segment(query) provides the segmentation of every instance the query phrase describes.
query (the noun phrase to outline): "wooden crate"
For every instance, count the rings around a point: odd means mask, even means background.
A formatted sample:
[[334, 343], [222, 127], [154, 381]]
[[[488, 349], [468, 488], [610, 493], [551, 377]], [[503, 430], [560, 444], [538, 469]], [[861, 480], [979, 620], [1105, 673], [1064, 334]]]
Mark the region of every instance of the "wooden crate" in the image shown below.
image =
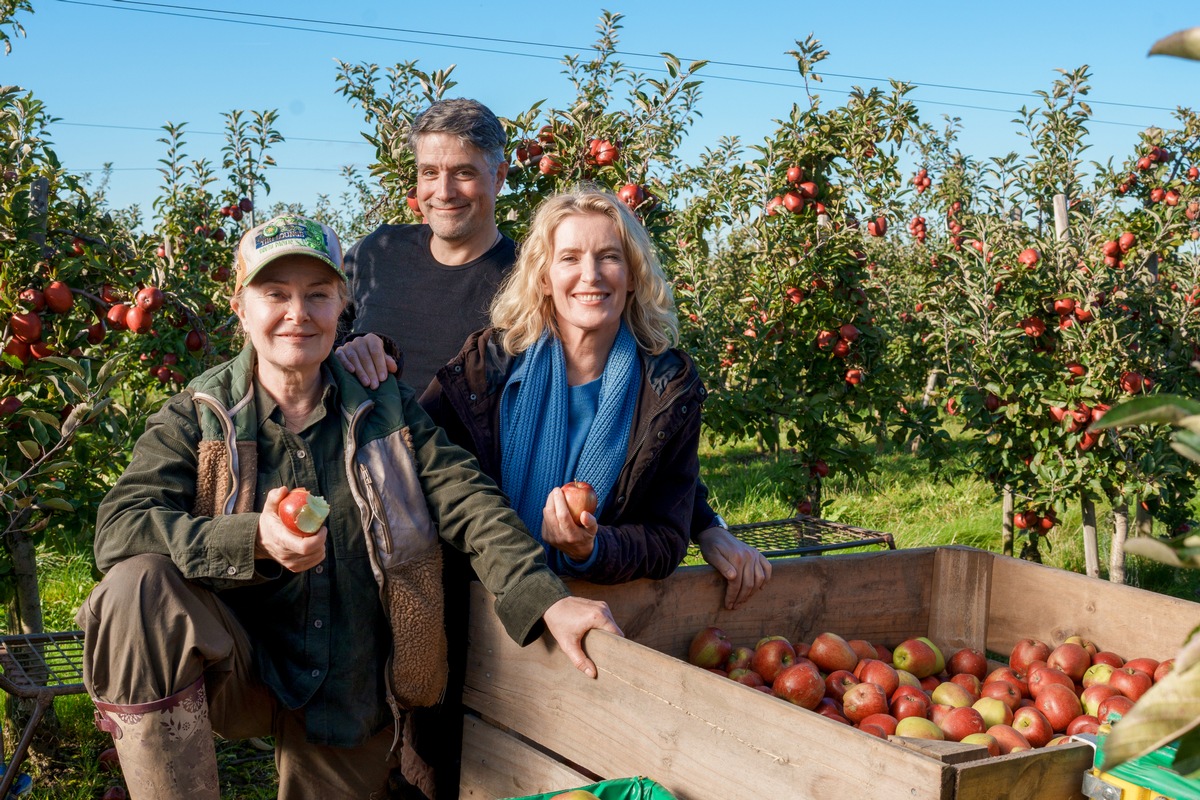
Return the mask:
[[1018, 639], [1031, 636], [1056, 645], [1076, 633], [1125, 656], [1172, 657], [1200, 618], [1200, 605], [970, 548], [942, 547], [778, 560], [769, 586], [740, 610], [723, 609], [724, 581], [706, 566], [682, 568], [669, 579], [609, 587], [574, 581], [575, 593], [608, 602], [627, 639], [595, 632], [586, 646], [600, 673], [594, 681], [578, 673], [546, 637], [523, 649], [511, 643], [491, 610], [492, 598], [478, 584], [473, 589], [466, 685], [462, 797], [482, 800], [527, 795], [585, 784], [591, 780], [646, 775], [683, 800], [720, 800], [755, 795], [817, 800], [832, 797], [925, 800], [1083, 800], [1081, 777], [1092, 764], [1092, 750], [1082, 743], [988, 759], [958, 744], [932, 748], [913, 741], [884, 741], [685, 663], [691, 636], [707, 625], [721, 626], [736, 643], [753, 645], [762, 635], [776, 634], [807, 641], [824, 630], [894, 646], [905, 638], [926, 635], [948, 650], [970, 646], [1007, 654]]

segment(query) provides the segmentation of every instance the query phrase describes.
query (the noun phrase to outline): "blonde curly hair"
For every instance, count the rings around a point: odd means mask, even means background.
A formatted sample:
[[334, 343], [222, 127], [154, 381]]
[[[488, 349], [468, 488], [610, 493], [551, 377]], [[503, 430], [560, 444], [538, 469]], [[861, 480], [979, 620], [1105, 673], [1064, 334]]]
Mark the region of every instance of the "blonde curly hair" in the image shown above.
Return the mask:
[[501, 344], [510, 355], [518, 355], [534, 345], [545, 329], [559, 337], [553, 299], [543, 292], [543, 282], [553, 258], [555, 230], [570, 216], [594, 214], [608, 217], [614, 224], [623, 245], [633, 287], [627, 298], [622, 317], [640, 347], [652, 354], [658, 354], [678, 343], [678, 323], [671, 288], [644, 227], [630, 209], [613, 194], [591, 187], [583, 186], [549, 197], [535, 212], [516, 264], [501, 286], [490, 307], [491, 324], [501, 331]]

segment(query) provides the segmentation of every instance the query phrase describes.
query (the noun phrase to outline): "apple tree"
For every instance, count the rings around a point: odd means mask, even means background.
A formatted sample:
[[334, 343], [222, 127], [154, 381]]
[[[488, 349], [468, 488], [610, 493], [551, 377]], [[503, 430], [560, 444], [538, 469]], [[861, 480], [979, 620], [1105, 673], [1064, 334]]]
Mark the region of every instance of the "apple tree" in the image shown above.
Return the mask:
[[[699, 360], [711, 393], [705, 408], [706, 424], [721, 437], [755, 437], [772, 450], [784, 448], [792, 468], [789, 488], [801, 513], [819, 514], [822, 482], [832, 472], [868, 473], [878, 442], [893, 434], [901, 441], [921, 425], [920, 410], [906, 408], [877, 315], [886, 311], [870, 276], [875, 267], [865, 251], [865, 240], [885, 238], [896, 211], [893, 196], [901, 180], [897, 165], [901, 147], [918, 121], [904, 85], [895, 83], [890, 92], [854, 90], [844, 106], [825, 110], [815, 94], [804, 107], [795, 104], [770, 138], [746, 151], [735, 138], [705, 153], [700, 164], [682, 174], [677, 183], [695, 188], [678, 221], [677, 297], [686, 320], [686, 344]], [[812, 37], [792, 53], [806, 83], [820, 81], [813, 67], [828, 55]]]

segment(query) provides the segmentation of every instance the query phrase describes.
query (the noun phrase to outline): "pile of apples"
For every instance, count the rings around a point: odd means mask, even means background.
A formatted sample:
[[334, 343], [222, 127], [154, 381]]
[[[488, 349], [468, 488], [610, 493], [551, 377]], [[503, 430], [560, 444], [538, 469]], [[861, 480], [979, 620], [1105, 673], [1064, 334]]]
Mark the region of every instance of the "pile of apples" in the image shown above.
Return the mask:
[[1030, 637], [1015, 643], [1007, 666], [994, 666], [980, 649], [964, 648], [944, 657], [942, 650], [925, 636], [907, 640], [892, 648], [823, 631], [810, 642], [792, 642], [782, 635], [765, 636], [753, 647], [735, 645], [721, 628], [709, 627], [697, 632], [689, 647], [688, 662], [881, 738], [892, 736], [960, 742], [986, 747], [989, 755], [999, 755], [1063, 743], [1072, 735], [1096, 732], [1111, 722], [1110, 715], [1124, 715], [1153, 684], [1172, 670], [1173, 658], [1162, 662], [1148, 658], [1125, 659], [1078, 636], [1067, 637], [1057, 648]]

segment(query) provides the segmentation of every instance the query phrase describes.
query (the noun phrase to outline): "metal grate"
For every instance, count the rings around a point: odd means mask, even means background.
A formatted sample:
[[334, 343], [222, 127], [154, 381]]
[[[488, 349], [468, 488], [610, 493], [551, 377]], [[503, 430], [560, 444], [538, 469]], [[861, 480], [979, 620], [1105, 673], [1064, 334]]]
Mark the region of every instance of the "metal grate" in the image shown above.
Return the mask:
[[0, 667], [3, 671], [3, 688], [10, 693], [25, 697], [35, 697], [40, 690], [48, 689], [55, 695], [79, 693], [84, 690], [82, 674], [83, 636], [82, 631], [0, 636]]
[[[866, 546], [883, 546], [889, 549], [896, 549], [893, 534], [861, 528], [802, 515], [787, 519], [730, 526], [730, 532], [743, 541], [756, 547], [768, 558], [813, 554]], [[696, 555], [700, 551], [694, 544], [691, 549]]]

